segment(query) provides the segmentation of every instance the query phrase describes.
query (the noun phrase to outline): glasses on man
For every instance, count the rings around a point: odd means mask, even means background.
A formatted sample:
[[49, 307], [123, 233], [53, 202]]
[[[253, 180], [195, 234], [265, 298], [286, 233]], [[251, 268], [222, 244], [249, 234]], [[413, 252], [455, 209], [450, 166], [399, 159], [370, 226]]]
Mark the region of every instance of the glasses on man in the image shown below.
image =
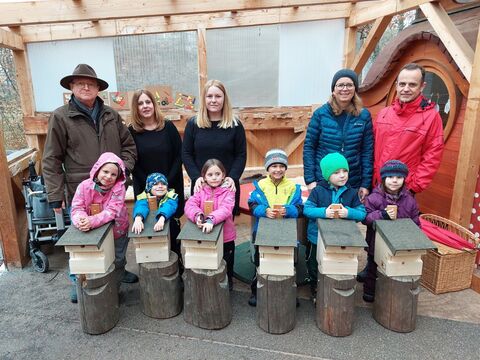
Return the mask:
[[81, 88], [86, 88], [84, 87], [91, 88], [97, 88], [98, 86], [99, 85], [95, 82], [89, 82], [79, 81], [77, 82], [73, 82], [73, 85], [78, 87]]
[[354, 84], [352, 83], [338, 83], [340, 84], [336, 84], [335, 87], [340, 90], [345, 88], [349, 90], [353, 88], [354, 88]]

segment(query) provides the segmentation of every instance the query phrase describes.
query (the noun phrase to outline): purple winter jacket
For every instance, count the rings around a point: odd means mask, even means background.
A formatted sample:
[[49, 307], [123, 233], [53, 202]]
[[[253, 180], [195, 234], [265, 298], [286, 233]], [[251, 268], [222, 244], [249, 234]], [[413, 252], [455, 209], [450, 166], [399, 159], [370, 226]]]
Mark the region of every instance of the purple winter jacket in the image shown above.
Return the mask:
[[236, 238], [236, 229], [234, 224], [232, 212], [235, 204], [235, 193], [226, 187], [222, 187], [212, 188], [205, 184], [199, 192], [193, 194], [186, 202], [184, 211], [187, 218], [194, 223], [198, 214], [203, 214], [204, 202], [207, 200], [214, 200], [213, 210], [208, 217], [212, 219], [214, 226], [224, 221], [223, 235], [224, 239], [224, 243], [234, 241]]
[[415, 199], [405, 186], [402, 188], [397, 199], [395, 199], [392, 195], [385, 192], [381, 184], [379, 184], [366, 199], [364, 204], [367, 212], [367, 215], [363, 223], [367, 225], [367, 230], [366, 241], [369, 246], [368, 254], [373, 256], [374, 252], [374, 246], [375, 232], [373, 229], [373, 225], [376, 220], [383, 220], [384, 218], [381, 211], [385, 210], [387, 205], [397, 205], [397, 218], [410, 218], [420, 227], [418, 204]]

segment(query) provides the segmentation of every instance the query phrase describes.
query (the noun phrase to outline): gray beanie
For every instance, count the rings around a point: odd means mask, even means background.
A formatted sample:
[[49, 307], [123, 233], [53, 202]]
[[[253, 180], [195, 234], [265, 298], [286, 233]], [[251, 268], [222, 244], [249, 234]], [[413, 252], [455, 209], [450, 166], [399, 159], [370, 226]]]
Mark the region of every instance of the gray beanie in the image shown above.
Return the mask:
[[286, 169], [288, 166], [288, 157], [284, 150], [278, 149], [271, 149], [266, 153], [265, 160], [265, 168], [268, 172], [269, 165], [270, 166], [277, 163], [285, 165]]
[[333, 77], [331, 85], [331, 90], [333, 93], [335, 85], [340, 78], [345, 77], [349, 78], [353, 81], [356, 91], [358, 88], [358, 77], [356, 73], [353, 70], [349, 69], [342, 69], [338, 71], [337, 71]]

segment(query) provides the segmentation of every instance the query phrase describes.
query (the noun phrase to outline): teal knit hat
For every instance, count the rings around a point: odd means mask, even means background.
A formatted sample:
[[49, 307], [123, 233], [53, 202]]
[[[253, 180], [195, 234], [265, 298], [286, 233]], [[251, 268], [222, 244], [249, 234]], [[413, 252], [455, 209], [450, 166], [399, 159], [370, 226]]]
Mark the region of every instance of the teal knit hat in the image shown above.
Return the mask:
[[340, 169], [345, 169], [349, 171], [348, 161], [344, 156], [339, 153], [330, 153], [321, 159], [320, 164], [321, 171], [324, 178], [328, 182], [331, 175], [335, 172]]

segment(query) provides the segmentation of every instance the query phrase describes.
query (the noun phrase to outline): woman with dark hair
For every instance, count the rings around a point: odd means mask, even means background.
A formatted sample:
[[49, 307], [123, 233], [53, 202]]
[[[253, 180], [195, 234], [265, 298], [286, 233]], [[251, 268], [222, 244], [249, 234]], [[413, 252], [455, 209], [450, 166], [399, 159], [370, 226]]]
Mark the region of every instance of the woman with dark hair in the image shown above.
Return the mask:
[[231, 105], [224, 85], [219, 80], [211, 80], [206, 83], [201, 95], [199, 109], [197, 115], [189, 120], [185, 128], [183, 143], [182, 158], [187, 172], [192, 182], [192, 193], [198, 191], [206, 181], [201, 175], [202, 166], [209, 159], [214, 158], [219, 160], [224, 164], [226, 171], [225, 184], [232, 190], [236, 192], [233, 214], [238, 214], [240, 193], [239, 180], [244, 170], [246, 162], [246, 140], [245, 131], [240, 121], [234, 117]]
[[320, 161], [327, 154], [337, 152], [345, 156], [350, 167], [348, 185], [352, 188], [358, 189], [358, 194], [361, 201], [368, 195], [372, 180], [373, 168], [373, 137], [371, 116], [368, 110], [364, 108], [357, 93], [358, 87], [358, 78], [355, 72], [349, 69], [341, 69], [334, 75], [331, 85], [332, 93], [328, 102], [314, 112], [309, 123], [303, 149], [304, 174], [305, 182], [310, 191], [319, 183], [325, 181], [320, 168]]
[[178, 209], [170, 221], [171, 247], [180, 257], [180, 247], [176, 240], [180, 229], [180, 218], [183, 214], [184, 204], [184, 189], [181, 156], [182, 141], [179, 133], [174, 124], [164, 119], [152, 93], [147, 90], [138, 90], [133, 94], [131, 109], [131, 122], [129, 129], [135, 141], [138, 155], [138, 159], [132, 173], [135, 198], [145, 190], [147, 176], [152, 173], [162, 173], [167, 177], [169, 188], [173, 188], [178, 195]]

